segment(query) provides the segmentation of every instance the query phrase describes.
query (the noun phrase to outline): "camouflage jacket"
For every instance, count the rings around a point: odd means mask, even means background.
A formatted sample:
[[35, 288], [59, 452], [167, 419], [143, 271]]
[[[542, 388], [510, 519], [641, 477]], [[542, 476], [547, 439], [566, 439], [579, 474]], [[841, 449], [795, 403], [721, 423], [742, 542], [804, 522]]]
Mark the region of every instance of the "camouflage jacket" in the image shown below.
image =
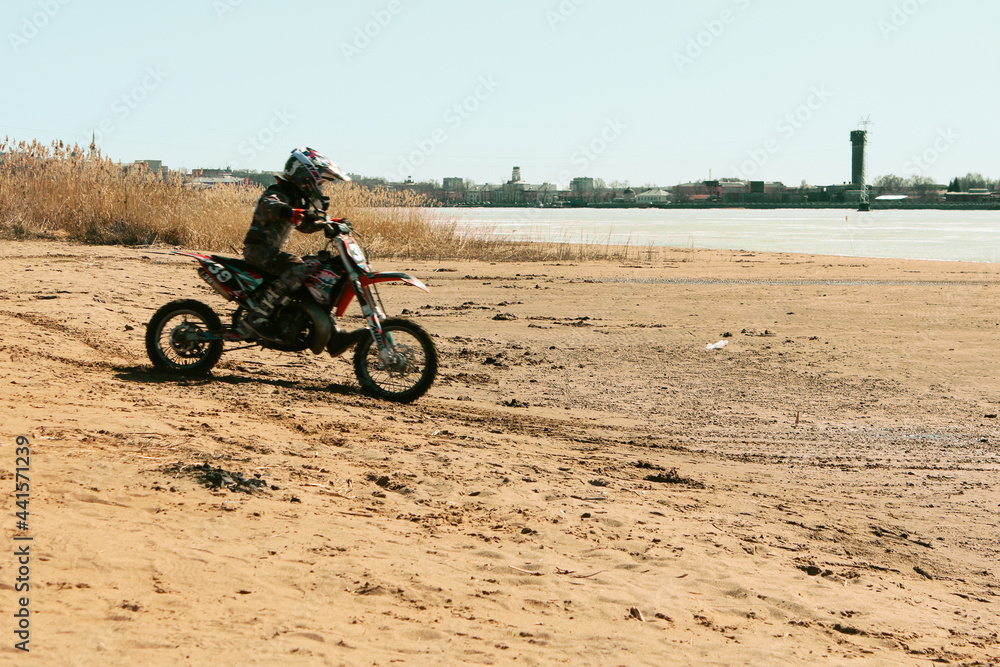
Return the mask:
[[310, 208], [294, 187], [281, 180], [279, 180], [264, 191], [258, 201], [254, 212], [252, 222], [245, 239], [245, 245], [266, 246], [280, 250], [288, 240], [293, 229], [306, 233], [315, 233], [323, 228], [322, 224], [302, 221], [296, 225], [293, 221], [294, 210]]

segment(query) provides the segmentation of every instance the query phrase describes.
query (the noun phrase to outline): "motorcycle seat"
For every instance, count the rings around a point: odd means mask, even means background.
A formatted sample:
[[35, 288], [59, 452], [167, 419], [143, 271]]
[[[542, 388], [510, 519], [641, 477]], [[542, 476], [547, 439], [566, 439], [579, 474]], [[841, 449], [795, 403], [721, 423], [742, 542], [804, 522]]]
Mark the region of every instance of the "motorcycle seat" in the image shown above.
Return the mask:
[[242, 271], [258, 274], [262, 275], [265, 279], [270, 279], [275, 277], [275, 276], [252, 264], [242, 259], [215, 255], [210, 256], [217, 263], [232, 267]]

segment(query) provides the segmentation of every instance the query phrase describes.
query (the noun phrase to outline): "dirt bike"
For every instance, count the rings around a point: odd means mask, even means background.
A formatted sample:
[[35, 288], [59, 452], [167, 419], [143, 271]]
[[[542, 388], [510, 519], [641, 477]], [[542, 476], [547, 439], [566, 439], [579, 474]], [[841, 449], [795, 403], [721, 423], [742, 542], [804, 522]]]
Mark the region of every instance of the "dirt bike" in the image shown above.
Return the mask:
[[[224, 298], [239, 305], [225, 327], [211, 307], [193, 299], [176, 300], [160, 308], [148, 322], [145, 341], [148, 356], [155, 366], [186, 374], [205, 374], [219, 361], [226, 343], [248, 343], [262, 348], [292, 352], [310, 351], [317, 356], [325, 351], [335, 358], [355, 346], [353, 365], [358, 382], [366, 393], [385, 400], [406, 403], [417, 399], [429, 389], [436, 377], [438, 360], [433, 340], [422, 327], [405, 319], [386, 317], [375, 285], [394, 280], [429, 291], [421, 281], [402, 272], [374, 272], [349, 223], [329, 220], [325, 229], [327, 244], [318, 254], [305, 256], [307, 277], [302, 288], [273, 314], [279, 334], [273, 339], [258, 338], [239, 325], [255, 297], [274, 277], [241, 259], [179, 251], [171, 253], [194, 258], [199, 264], [198, 275]], [[353, 331], [344, 331], [335, 326], [332, 317], [341, 318], [354, 298], [359, 302], [366, 325]]]

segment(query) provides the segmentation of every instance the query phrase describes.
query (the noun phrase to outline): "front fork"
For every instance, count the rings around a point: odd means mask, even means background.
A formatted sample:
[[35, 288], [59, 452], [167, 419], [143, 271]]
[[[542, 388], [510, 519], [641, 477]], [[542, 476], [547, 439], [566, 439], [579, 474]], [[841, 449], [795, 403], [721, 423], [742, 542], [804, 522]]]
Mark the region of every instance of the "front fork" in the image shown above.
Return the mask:
[[381, 324], [387, 317], [380, 307], [371, 286], [362, 286], [359, 280], [355, 280], [353, 285], [370, 332], [378, 350], [381, 362], [387, 367], [391, 364], [395, 356], [394, 345], [391, 335], [383, 332]]

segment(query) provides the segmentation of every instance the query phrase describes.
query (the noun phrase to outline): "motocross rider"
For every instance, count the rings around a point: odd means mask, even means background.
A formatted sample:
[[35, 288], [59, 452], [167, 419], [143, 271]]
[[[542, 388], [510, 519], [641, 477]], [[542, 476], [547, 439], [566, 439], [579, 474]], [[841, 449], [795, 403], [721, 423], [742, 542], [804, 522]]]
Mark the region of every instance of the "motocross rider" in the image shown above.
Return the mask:
[[277, 277], [252, 302], [252, 309], [242, 321], [243, 335], [254, 335], [273, 341], [277, 335], [278, 325], [271, 321], [272, 314], [306, 281], [306, 267], [301, 257], [281, 250], [294, 229], [304, 233], [314, 233], [326, 227], [326, 211], [330, 201], [321, 191], [322, 181], [351, 181], [350, 177], [325, 156], [308, 147], [302, 147], [292, 151], [277, 182], [263, 192], [257, 203], [250, 228], [245, 238], [243, 254], [247, 262]]

